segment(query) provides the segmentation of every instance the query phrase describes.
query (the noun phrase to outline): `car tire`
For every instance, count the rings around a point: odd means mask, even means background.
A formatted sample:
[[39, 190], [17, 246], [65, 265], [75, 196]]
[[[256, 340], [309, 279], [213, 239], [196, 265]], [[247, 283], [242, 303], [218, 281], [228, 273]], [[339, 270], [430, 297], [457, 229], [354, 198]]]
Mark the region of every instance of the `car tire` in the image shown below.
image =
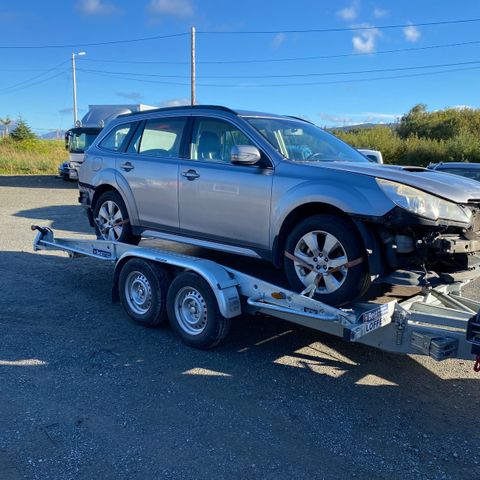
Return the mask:
[[[308, 218], [300, 222], [291, 232], [286, 241], [285, 251], [293, 255], [314, 268], [314, 272], [303, 267], [299, 262], [295, 262], [286, 256], [284, 258], [284, 267], [287, 278], [293, 290], [300, 292], [317, 281], [319, 286], [315, 291], [314, 298], [333, 306], [340, 306], [354, 301], [364, 294], [370, 285], [370, 279], [367, 256], [362, 240], [355, 226], [348, 220], [338, 215], [320, 214]], [[357, 261], [351, 267], [334, 269], [353, 261]], [[322, 273], [320, 277], [316, 272]], [[327, 272], [333, 269], [332, 273]]]
[[170, 283], [170, 276], [167, 271], [154, 263], [141, 259], [134, 258], [127, 261], [121, 269], [119, 277], [118, 290], [120, 301], [124, 309], [130, 317], [137, 323], [146, 327], [156, 327], [167, 322], [166, 301], [167, 294]]
[[[93, 219], [95, 226], [95, 231], [98, 239], [101, 239], [136, 245], [140, 242], [141, 237], [133, 234], [131, 223], [129, 222], [128, 213], [124, 202], [121, 196], [116, 191], [107, 191], [99, 196], [93, 208]], [[115, 226], [115, 222], [122, 222], [121, 225]]]
[[219, 309], [216, 297], [207, 282], [197, 274], [190, 272], [185, 272], [180, 274], [175, 278], [170, 286], [167, 297], [167, 307], [168, 317], [173, 329], [178, 333], [185, 344], [198, 349], [210, 349], [220, 344], [227, 336], [230, 328], [231, 320], [223, 316]]

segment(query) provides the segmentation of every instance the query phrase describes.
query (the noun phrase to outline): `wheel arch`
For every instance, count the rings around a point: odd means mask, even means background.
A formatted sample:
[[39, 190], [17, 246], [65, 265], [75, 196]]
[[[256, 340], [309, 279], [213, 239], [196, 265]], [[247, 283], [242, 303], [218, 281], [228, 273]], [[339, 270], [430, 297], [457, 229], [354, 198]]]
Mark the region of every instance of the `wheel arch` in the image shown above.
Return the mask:
[[112, 300], [114, 303], [119, 301], [119, 296], [118, 287], [121, 268], [132, 258], [140, 258], [152, 262], [156, 262], [168, 271], [173, 279], [179, 272], [190, 271], [197, 274], [206, 281], [211, 288], [217, 301], [220, 311], [225, 318], [232, 318], [241, 314], [241, 306], [239, 293], [235, 282], [224, 268], [212, 261], [206, 260], [192, 262], [188, 257], [178, 256], [173, 262], [160, 260], [157, 256], [139, 249], [132, 249], [124, 254], [116, 263], [113, 275], [112, 290]]
[[365, 222], [354, 218], [339, 208], [330, 204], [321, 202], [311, 202], [296, 207], [286, 216], [274, 241], [273, 250], [273, 263], [277, 268], [281, 268], [283, 263], [283, 255], [287, 238], [290, 231], [300, 222], [311, 216], [318, 214], [331, 214], [338, 215], [345, 219], [354, 225], [363, 243], [364, 248], [368, 253], [368, 259], [370, 271], [373, 276], [381, 273], [380, 251], [380, 247], [373, 233]]
[[119, 194], [123, 201], [126, 209], [127, 209], [128, 217], [132, 225], [137, 224], [138, 222], [138, 216], [137, 211], [134, 204], [133, 206], [130, 200], [134, 198], [130, 195], [125, 195], [124, 191], [116, 185], [112, 185], [111, 183], [102, 183], [94, 189], [94, 193], [92, 199], [92, 213], [94, 209], [96, 204], [96, 203], [101, 195], [107, 192], [111, 191]]

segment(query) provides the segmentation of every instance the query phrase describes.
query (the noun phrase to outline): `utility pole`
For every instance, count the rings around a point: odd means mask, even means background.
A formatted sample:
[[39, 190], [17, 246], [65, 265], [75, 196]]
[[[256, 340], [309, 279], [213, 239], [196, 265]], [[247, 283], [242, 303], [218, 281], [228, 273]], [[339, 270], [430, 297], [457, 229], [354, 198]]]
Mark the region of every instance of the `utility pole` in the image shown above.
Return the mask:
[[82, 56], [86, 54], [86, 52], [80, 52], [78, 53], [72, 52], [72, 69], [73, 91], [73, 108], [74, 126], [76, 126], [78, 118], [77, 113], [77, 95], [76, 74], [76, 68], [75, 57], [78, 56]]
[[192, 26], [191, 29], [191, 106], [195, 105], [196, 101], [196, 73], [195, 66], [196, 68], [195, 61], [195, 27]]
[[73, 109], [74, 127], [76, 126], [77, 120], [77, 104], [76, 83], [76, 73], [75, 58], [75, 54], [76, 53], [72, 52], [72, 68], [73, 90]]

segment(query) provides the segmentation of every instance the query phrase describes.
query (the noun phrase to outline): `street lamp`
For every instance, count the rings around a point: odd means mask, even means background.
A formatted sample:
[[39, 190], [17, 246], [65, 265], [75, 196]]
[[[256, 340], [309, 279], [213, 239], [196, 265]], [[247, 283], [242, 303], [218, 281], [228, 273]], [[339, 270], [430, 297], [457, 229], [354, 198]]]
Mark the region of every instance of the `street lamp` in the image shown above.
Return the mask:
[[74, 126], [77, 126], [77, 119], [78, 121], [77, 112], [77, 103], [76, 82], [76, 72], [75, 57], [78, 56], [82, 56], [86, 55], [86, 51], [82, 51], [80, 52], [72, 52], [72, 68], [73, 90], [73, 110], [74, 122]]

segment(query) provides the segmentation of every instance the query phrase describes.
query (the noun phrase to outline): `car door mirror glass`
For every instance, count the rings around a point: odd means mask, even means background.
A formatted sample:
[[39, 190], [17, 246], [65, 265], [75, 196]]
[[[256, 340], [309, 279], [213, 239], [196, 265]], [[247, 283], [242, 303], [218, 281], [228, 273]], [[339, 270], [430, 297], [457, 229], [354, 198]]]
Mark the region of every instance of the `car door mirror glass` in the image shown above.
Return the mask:
[[261, 158], [261, 154], [257, 147], [250, 145], [234, 145], [231, 149], [231, 162], [235, 164], [253, 165], [259, 162]]

